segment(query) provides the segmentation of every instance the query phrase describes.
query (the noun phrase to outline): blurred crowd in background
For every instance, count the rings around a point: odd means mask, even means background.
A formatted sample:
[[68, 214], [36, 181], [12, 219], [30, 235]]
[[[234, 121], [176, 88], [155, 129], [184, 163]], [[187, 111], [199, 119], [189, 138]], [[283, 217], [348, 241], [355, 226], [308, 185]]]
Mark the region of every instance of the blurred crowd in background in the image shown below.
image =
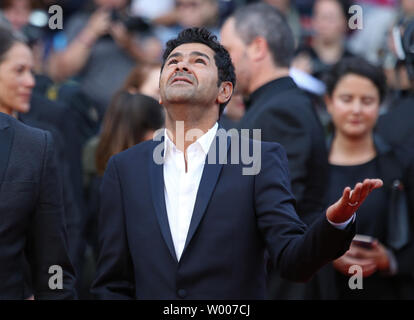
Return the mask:
[[[65, 201], [71, 256], [77, 272], [80, 298], [87, 299], [96, 264], [97, 248], [96, 220], [99, 210], [99, 187], [107, 162], [111, 156], [141, 142], [152, 138], [154, 132], [163, 127], [165, 112], [158, 102], [159, 92], [158, 82], [165, 43], [184, 29], [190, 27], [205, 27], [220, 39], [222, 25], [235, 10], [252, 3], [265, 2], [282, 12], [294, 35], [295, 53], [290, 68], [290, 76], [313, 104], [327, 141], [331, 141], [335, 130], [347, 131], [346, 124], [342, 124], [340, 109], [334, 109], [333, 94], [341, 86], [352, 91], [360, 88], [377, 93], [379, 98], [374, 101], [379, 111], [372, 114], [370, 124], [374, 130], [379, 113], [378, 127], [382, 129], [382, 138], [391, 145], [412, 151], [414, 112], [413, 79], [398, 38], [414, 16], [414, 0], [362, 0], [356, 1], [322, 0], [90, 0], [0, 0], [0, 26], [22, 34], [32, 51], [34, 82], [27, 84], [31, 92], [30, 109], [16, 111], [17, 117], [26, 124], [50, 131], [56, 144], [64, 182]], [[341, 190], [338, 181], [349, 183], [347, 177], [360, 178], [359, 172], [377, 173], [368, 162], [360, 161], [365, 167], [344, 168], [335, 164], [343, 153], [333, 148], [329, 158], [331, 165], [330, 190]], [[322, 281], [312, 283], [303, 290], [289, 290], [279, 284], [275, 285], [274, 290], [290, 294], [283, 295], [269, 291], [269, 298], [360, 298], [348, 292], [338, 292], [334, 295], [323, 295]], [[398, 270], [391, 268], [392, 272], [384, 276], [386, 284], [375, 287], [368, 298], [414, 298], [413, 286], [398, 288], [399, 295], [388, 295], [390, 288], [401, 281], [405, 284], [413, 281], [414, 269], [408, 269], [402, 280], [393, 280]], [[249, 109], [249, 99], [238, 90], [233, 96], [219, 121], [226, 129], [236, 128]], [[49, 29], [49, 6], [59, 4], [63, 10], [63, 29]], [[350, 29], [349, 21], [353, 14], [348, 9], [355, 4], [362, 8], [362, 29]], [[367, 220], [365, 233], [377, 238], [386, 237], [386, 222], [377, 229], [370, 228]], [[380, 211], [387, 206], [378, 196], [372, 210]], [[402, 151], [402, 157], [410, 165], [410, 151]], [[339, 193], [325, 195], [330, 199], [336, 199]], [[400, 113], [394, 111], [401, 106], [405, 107]], [[371, 212], [371, 219], [378, 220], [377, 216]], [[361, 158], [371, 159], [369, 152]], [[409, 211], [414, 200], [409, 198]], [[410, 218], [407, 223], [414, 233]], [[344, 77], [357, 74], [356, 79]], [[350, 90], [345, 80], [352, 82]], [[414, 254], [407, 259], [414, 260]], [[376, 73], [381, 68], [383, 74]]]

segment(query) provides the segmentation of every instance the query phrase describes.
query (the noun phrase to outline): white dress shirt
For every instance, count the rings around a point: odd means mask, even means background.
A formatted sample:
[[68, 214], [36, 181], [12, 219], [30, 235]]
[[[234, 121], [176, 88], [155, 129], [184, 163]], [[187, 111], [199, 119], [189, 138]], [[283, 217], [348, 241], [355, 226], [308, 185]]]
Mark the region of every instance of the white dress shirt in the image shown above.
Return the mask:
[[215, 136], [219, 125], [216, 122], [213, 127], [188, 147], [186, 151], [187, 155], [187, 173], [185, 170], [185, 164], [184, 153], [177, 148], [165, 132], [165, 147], [163, 172], [164, 176], [164, 190], [167, 214], [171, 233], [177, 258], [179, 261], [183, 251], [192, 216], [196, 198], [207, 154]]
[[[184, 153], [176, 147], [169, 137], [165, 129], [164, 150], [164, 163], [163, 167], [164, 183], [164, 191], [168, 221], [175, 250], [178, 262], [180, 260], [185, 244], [191, 220], [198, 190], [204, 167], [205, 160], [212, 142], [217, 132], [218, 125], [216, 122], [215, 125], [187, 148], [187, 173], [185, 169], [185, 164]], [[343, 223], [337, 224], [328, 221], [338, 229], [344, 229], [354, 218], [355, 215], [347, 221]]]

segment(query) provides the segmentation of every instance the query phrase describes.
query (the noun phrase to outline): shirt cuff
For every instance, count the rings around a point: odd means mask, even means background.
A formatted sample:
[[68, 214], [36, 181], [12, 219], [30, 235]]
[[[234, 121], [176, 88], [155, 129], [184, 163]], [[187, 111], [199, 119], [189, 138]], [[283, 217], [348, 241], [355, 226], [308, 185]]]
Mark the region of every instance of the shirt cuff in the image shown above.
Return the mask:
[[344, 230], [349, 224], [354, 222], [355, 221], [355, 217], [356, 213], [354, 213], [351, 218], [350, 217], [347, 221], [340, 223], [336, 223], [332, 222], [328, 219], [327, 219], [330, 224], [336, 228], [340, 230]]

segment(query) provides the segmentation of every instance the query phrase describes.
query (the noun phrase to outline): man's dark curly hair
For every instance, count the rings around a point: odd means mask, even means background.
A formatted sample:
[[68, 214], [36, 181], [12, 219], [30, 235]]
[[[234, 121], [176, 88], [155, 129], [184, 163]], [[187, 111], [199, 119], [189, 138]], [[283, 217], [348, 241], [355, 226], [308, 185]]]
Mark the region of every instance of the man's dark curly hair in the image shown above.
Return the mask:
[[[166, 48], [163, 55], [163, 60], [161, 70], [162, 70], [168, 57], [175, 48], [183, 44], [192, 43], [199, 43], [204, 44], [211, 48], [215, 53], [214, 57], [216, 65], [218, 69], [218, 87], [224, 81], [228, 81], [233, 84], [233, 88], [235, 87], [236, 79], [234, 68], [228, 51], [218, 42], [217, 37], [204, 28], [189, 28], [180, 32], [177, 38], [169, 40], [166, 45]], [[220, 104], [219, 115], [221, 115], [228, 102]]]

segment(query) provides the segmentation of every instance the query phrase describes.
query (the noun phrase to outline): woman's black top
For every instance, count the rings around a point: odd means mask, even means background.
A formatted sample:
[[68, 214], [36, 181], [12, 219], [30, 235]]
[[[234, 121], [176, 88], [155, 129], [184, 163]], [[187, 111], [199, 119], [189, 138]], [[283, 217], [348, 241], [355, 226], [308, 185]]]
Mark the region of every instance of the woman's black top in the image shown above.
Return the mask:
[[[356, 228], [356, 233], [371, 236], [377, 239], [385, 246], [387, 227], [387, 218], [389, 202], [385, 187], [373, 191], [370, 195], [357, 211]], [[330, 176], [328, 192], [328, 203], [334, 203], [341, 196], [343, 191], [346, 186], [354, 187], [357, 182], [361, 182], [367, 178], [381, 178], [378, 162], [378, 157], [375, 158], [363, 164], [347, 166], [334, 165], [330, 165]], [[335, 270], [335, 285], [338, 296], [335, 298], [344, 299], [391, 299], [395, 297], [394, 286], [392, 278], [382, 275], [377, 272], [369, 277], [363, 279], [363, 290], [355, 289], [351, 290], [348, 284], [350, 276], [345, 276]]]

